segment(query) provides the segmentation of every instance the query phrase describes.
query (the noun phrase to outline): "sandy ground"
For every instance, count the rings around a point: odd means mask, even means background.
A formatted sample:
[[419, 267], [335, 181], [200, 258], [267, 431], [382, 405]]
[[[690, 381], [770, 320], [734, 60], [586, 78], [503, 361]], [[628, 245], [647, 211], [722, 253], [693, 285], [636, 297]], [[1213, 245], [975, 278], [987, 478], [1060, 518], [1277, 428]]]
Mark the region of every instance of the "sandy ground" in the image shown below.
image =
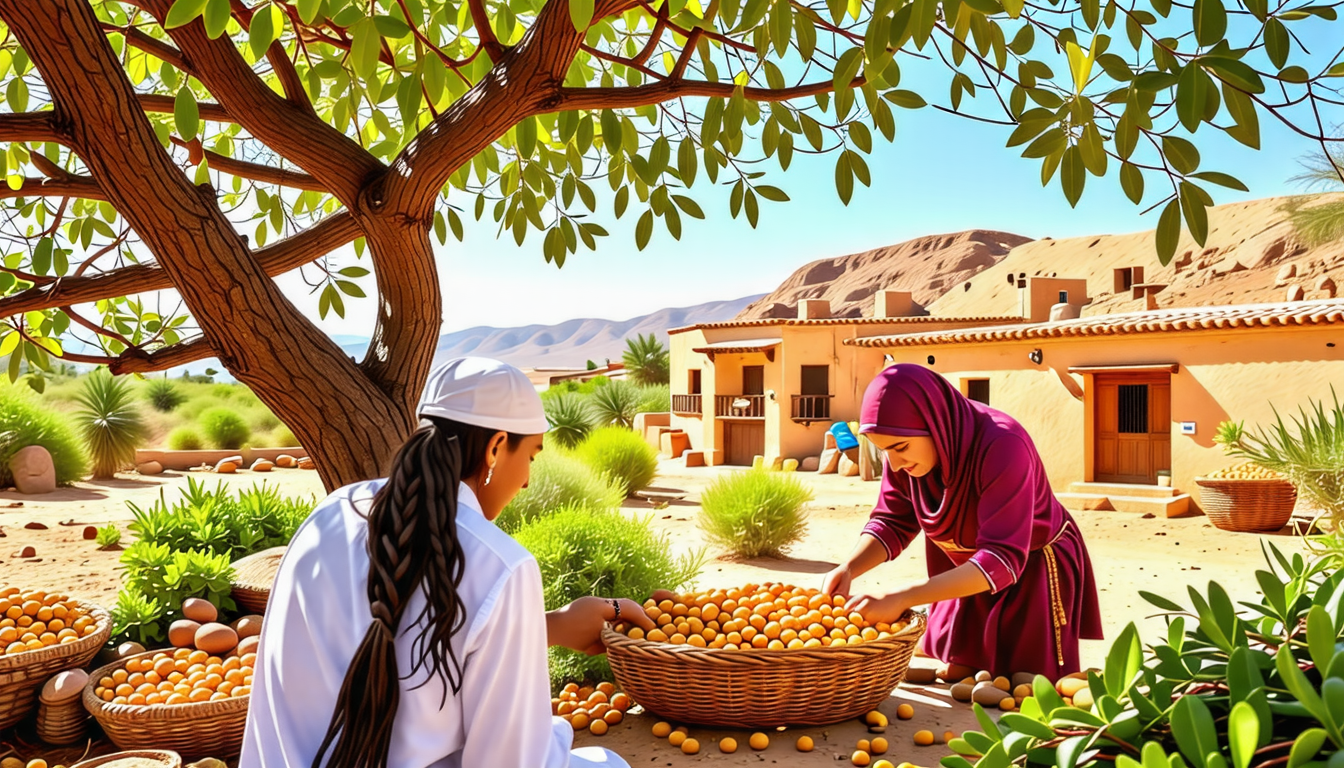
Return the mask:
[[[1247, 600], [1258, 594], [1253, 571], [1262, 564], [1261, 536], [1218, 531], [1202, 516], [1175, 519], [1149, 518], [1115, 511], [1074, 513], [1090, 548], [1098, 580], [1106, 632], [1111, 638], [1130, 621], [1141, 623], [1149, 637], [1162, 626], [1136, 592], [1142, 588], [1180, 599], [1189, 585], [1203, 586], [1214, 579], [1234, 596]], [[81, 536], [85, 525], [118, 524], [129, 542], [130, 503], [147, 506], [164, 497], [171, 503], [186, 484], [186, 473], [167, 473], [156, 477], [127, 476], [113, 481], [83, 483], [40, 498], [0, 492], [0, 565], [9, 581], [33, 587], [59, 590], [106, 605], [114, 603], [118, 584], [118, 551], [102, 551]], [[700, 755], [687, 756], [649, 733], [655, 717], [636, 713], [601, 738], [585, 733], [576, 738], [576, 746], [600, 745], [619, 753], [633, 766], [680, 766], [710, 762], [726, 766], [781, 764], [800, 767], [830, 765], [849, 756], [857, 740], [871, 736], [858, 721], [776, 734], [769, 749], [758, 754], [746, 746], [748, 732], [692, 727], [691, 732], [702, 744]], [[816, 491], [807, 535], [786, 558], [736, 561], [712, 552], [697, 587], [733, 587], [749, 582], [779, 581], [817, 587], [823, 573], [851, 550], [875, 497], [878, 484], [830, 475], [798, 474]], [[944, 689], [903, 686], [880, 708], [890, 716], [888, 760], [932, 767], [946, 751], [945, 747], [916, 748], [911, 741], [914, 730], [962, 730], [976, 726], [968, 706], [949, 700]], [[638, 499], [626, 503], [627, 514], [652, 516], [654, 527], [667, 534], [670, 548], [681, 553], [704, 545], [695, 521], [699, 492], [723, 470], [701, 468], [688, 470], [674, 462], [664, 462], [656, 486], [686, 493], [686, 498], [659, 510]], [[921, 546], [860, 580], [855, 589], [891, 589], [925, 574]], [[288, 495], [323, 495], [316, 472], [278, 470], [268, 475], [239, 474], [224, 481], [234, 487], [263, 482], [277, 485]], [[1105, 642], [1086, 642], [1083, 649], [1085, 664], [1100, 665], [1105, 651]], [[805, 733], [816, 739], [816, 751], [805, 755], [794, 750], [795, 737]], [[736, 755], [721, 755], [716, 744], [722, 736], [734, 736], [740, 745]], [[914, 703], [917, 714], [912, 721], [898, 721], [894, 715], [898, 702]], [[1284, 549], [1298, 548], [1300, 543], [1287, 536], [1268, 536]], [[16, 557], [26, 544], [36, 548], [36, 558]], [[47, 526], [40, 531], [25, 528], [31, 522]]]

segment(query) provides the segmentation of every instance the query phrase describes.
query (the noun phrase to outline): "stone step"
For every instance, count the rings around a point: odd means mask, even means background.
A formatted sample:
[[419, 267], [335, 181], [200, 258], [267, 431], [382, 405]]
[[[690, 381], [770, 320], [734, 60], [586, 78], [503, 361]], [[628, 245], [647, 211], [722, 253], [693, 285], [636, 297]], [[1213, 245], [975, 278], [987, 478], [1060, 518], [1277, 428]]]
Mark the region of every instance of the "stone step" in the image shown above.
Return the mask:
[[1091, 482], [1073, 482], [1069, 488], [1070, 493], [1085, 494], [1095, 494], [1109, 496], [1115, 495], [1120, 496], [1160, 498], [1174, 498], [1180, 494], [1179, 490], [1168, 486]]
[[1190, 508], [1190, 495], [1181, 494], [1168, 498], [1141, 496], [1108, 495], [1089, 493], [1061, 493], [1055, 495], [1066, 508], [1074, 510], [1112, 510], [1130, 513], [1151, 514], [1161, 517], [1177, 517], [1188, 513]]

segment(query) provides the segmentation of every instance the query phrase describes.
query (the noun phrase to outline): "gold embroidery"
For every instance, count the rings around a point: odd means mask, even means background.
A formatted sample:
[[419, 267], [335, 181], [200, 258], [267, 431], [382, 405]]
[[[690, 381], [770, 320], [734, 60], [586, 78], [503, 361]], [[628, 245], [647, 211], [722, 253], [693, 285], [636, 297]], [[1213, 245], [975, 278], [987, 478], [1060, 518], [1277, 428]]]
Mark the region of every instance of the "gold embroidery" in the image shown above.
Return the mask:
[[1043, 549], [1048, 572], [1048, 585], [1058, 665], [1062, 667], [1065, 663], [1062, 644], [1062, 627], [1067, 624], [1067, 616], [1062, 600], [1059, 579], [1059, 569], [1057, 560], [1052, 544], [1048, 544]]

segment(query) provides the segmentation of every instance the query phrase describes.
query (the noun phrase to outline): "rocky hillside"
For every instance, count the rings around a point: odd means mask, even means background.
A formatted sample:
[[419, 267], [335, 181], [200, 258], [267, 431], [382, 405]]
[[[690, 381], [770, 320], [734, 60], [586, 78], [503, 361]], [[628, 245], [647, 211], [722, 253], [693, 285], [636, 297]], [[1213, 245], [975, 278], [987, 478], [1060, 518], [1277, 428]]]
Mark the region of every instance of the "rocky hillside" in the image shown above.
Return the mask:
[[1018, 292], [1008, 281], [1009, 276], [1049, 276], [1086, 278], [1093, 303], [1084, 310], [1084, 315], [1131, 311], [1145, 308], [1144, 302], [1132, 299], [1132, 292], [1115, 293], [1113, 278], [1115, 268], [1144, 267], [1143, 282], [1165, 286], [1155, 295], [1159, 307], [1206, 306], [1334, 297], [1337, 282], [1344, 281], [1344, 239], [1312, 249], [1299, 242], [1284, 210], [1282, 197], [1219, 206], [1210, 210], [1209, 234], [1202, 248], [1184, 232], [1172, 264], [1163, 268], [1155, 256], [1153, 231], [1052, 240], [1048, 238], [1019, 245], [1006, 256], [971, 279], [969, 289], [949, 291], [928, 306], [931, 312], [938, 315], [999, 314], [1018, 311]]
[[974, 276], [1000, 262], [1013, 248], [1029, 242], [1029, 238], [1003, 232], [972, 230], [953, 234], [927, 236], [861, 253], [811, 262], [795, 272], [773, 292], [747, 306], [737, 318], [744, 319], [795, 317], [798, 302], [803, 299], [829, 299], [832, 317], [872, 316], [872, 295], [881, 288], [910, 291], [915, 302], [924, 307], [954, 287], [961, 287]]

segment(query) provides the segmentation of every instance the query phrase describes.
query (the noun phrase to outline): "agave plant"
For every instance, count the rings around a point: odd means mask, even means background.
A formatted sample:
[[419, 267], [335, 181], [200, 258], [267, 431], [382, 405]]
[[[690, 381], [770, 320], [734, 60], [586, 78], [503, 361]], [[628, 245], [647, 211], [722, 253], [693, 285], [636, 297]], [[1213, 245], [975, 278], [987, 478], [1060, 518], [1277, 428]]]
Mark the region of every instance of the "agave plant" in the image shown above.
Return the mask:
[[564, 448], [572, 448], [582, 441], [593, 428], [594, 416], [585, 397], [574, 393], [569, 393], [544, 399], [544, 406], [547, 418], [551, 425], [550, 435]]
[[172, 411], [184, 401], [184, 397], [174, 384], [166, 379], [156, 379], [149, 382], [145, 391], [146, 397], [156, 410], [167, 413]]
[[128, 381], [115, 378], [104, 370], [98, 370], [89, 376], [76, 400], [84, 408], [75, 415], [93, 462], [93, 477], [100, 479], [112, 478], [117, 470], [134, 461], [136, 449], [147, 434], [139, 411], [136, 407]]
[[638, 388], [626, 382], [613, 381], [609, 385], [597, 388], [588, 398], [590, 408], [598, 426], [617, 425], [631, 429], [642, 400], [642, 393]]
[[635, 339], [626, 339], [627, 349], [623, 354], [623, 363], [632, 380], [641, 385], [668, 384], [670, 380], [670, 353], [652, 332], [647, 337], [640, 333]]

